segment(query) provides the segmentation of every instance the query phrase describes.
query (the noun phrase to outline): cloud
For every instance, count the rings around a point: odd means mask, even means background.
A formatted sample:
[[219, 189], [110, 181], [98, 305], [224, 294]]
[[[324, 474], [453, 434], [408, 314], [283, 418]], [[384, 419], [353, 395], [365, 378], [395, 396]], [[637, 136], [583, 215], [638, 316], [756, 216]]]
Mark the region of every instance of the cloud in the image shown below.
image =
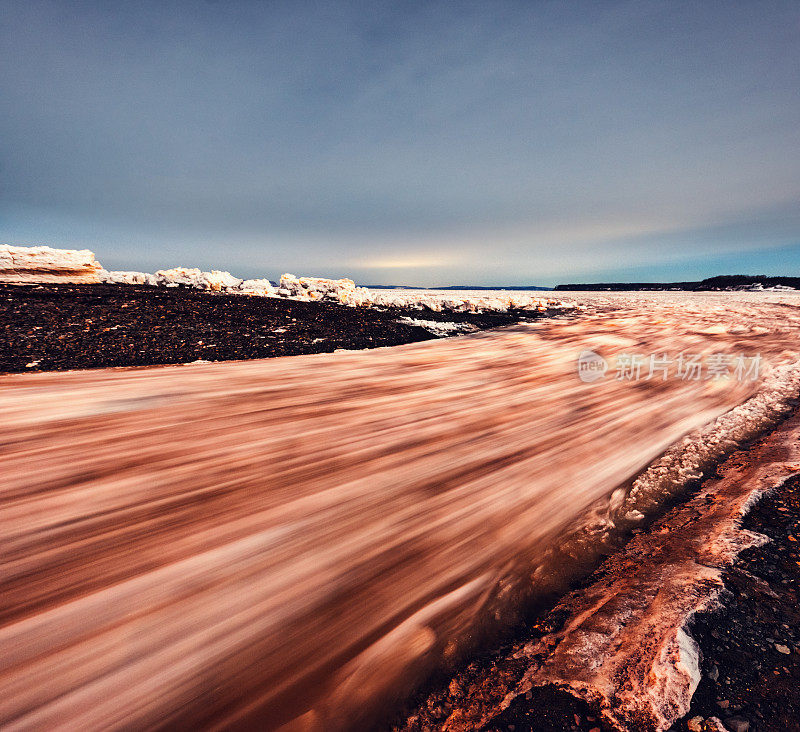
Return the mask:
[[7, 113], [0, 118], [0, 234], [7, 240], [83, 246], [92, 241], [108, 261], [144, 269], [159, 261], [260, 272], [270, 268], [378, 277], [467, 279], [471, 282], [550, 278], [676, 263], [743, 252], [774, 251], [800, 238], [800, 224], [785, 202], [800, 199], [800, 107], [796, 92], [800, 7], [780, 2], [711, 4], [466, 2], [461, 4], [329, 3], [102, 3], [30, 2], [4, 4], [0, 38], [0, 81]]
[[401, 270], [439, 268], [446, 267], [453, 264], [456, 259], [454, 255], [438, 254], [419, 254], [402, 252], [397, 254], [396, 258], [386, 257], [355, 259], [349, 262], [350, 266], [357, 269], [397, 269]]

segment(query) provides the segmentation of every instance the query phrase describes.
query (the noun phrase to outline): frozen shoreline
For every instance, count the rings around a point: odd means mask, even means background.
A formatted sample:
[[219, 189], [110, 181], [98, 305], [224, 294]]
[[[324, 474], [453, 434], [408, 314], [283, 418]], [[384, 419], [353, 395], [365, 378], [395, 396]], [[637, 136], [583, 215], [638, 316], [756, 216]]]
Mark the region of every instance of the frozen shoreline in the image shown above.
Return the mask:
[[94, 253], [88, 250], [64, 250], [47, 247], [19, 247], [0, 245], [0, 282], [17, 284], [56, 283], [92, 283], [162, 287], [182, 287], [220, 293], [282, 298], [304, 301], [332, 302], [354, 307], [389, 307], [436, 311], [471, 312], [506, 312], [510, 310], [544, 311], [549, 308], [573, 309], [575, 305], [550, 297], [544, 297], [538, 291], [522, 292], [464, 293], [398, 290], [371, 290], [357, 285], [350, 279], [330, 279], [318, 277], [299, 277], [285, 273], [276, 284], [265, 278], [255, 279], [239, 279], [229, 272], [220, 270], [204, 271], [197, 268], [176, 267], [151, 273], [132, 271], [107, 271], [96, 259]]

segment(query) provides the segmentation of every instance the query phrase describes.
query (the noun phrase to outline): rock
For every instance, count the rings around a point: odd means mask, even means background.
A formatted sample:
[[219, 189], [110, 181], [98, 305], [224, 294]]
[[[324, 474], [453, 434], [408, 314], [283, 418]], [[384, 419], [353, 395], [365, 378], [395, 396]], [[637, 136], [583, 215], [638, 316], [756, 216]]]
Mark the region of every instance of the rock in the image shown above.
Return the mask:
[[791, 651], [786, 645], [780, 644], [775, 644], [775, 648], [778, 652], [783, 654], [788, 655], [792, 652]]
[[722, 709], [726, 709], [728, 708], [730, 704], [729, 700], [723, 699], [717, 701], [717, 706], [721, 708]]
[[90, 250], [78, 250], [56, 249], [45, 246], [24, 247], [0, 245], [0, 283], [100, 283], [99, 273], [103, 269]]
[[740, 717], [732, 717], [724, 720], [725, 727], [731, 732], [748, 732], [750, 726], [750, 722]]
[[707, 677], [711, 680], [716, 682], [719, 678], [719, 667], [715, 664], [712, 665], [707, 674]]
[[696, 716], [687, 721], [687, 729], [691, 732], [703, 732], [703, 724], [704, 720], [702, 716]]

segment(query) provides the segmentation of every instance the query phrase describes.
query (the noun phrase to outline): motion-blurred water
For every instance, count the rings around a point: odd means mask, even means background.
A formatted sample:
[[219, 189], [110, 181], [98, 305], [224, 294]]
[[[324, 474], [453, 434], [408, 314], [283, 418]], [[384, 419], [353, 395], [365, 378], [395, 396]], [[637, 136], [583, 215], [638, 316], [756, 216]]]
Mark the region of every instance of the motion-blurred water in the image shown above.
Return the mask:
[[[769, 386], [771, 396], [740, 416], [751, 432], [769, 422], [771, 409], [789, 394], [779, 390], [780, 368], [798, 361], [799, 301], [790, 295], [695, 295], [658, 294], [586, 296], [587, 313], [575, 319], [525, 324], [453, 339], [371, 351], [205, 365], [7, 376], [0, 379], [0, 577], [0, 723], [9, 728], [220, 727], [253, 725], [305, 729], [356, 727], [384, 712], [429, 673], [513, 619], [519, 607], [589, 566], [599, 551], [693, 474], [676, 456], [631, 491], [632, 478], [679, 439]], [[624, 356], [662, 353], [762, 357], [760, 378], [616, 378], [613, 367]], [[611, 364], [606, 376], [588, 384], [577, 377], [578, 356], [589, 349]], [[728, 444], [706, 438], [685, 444], [703, 460]]]

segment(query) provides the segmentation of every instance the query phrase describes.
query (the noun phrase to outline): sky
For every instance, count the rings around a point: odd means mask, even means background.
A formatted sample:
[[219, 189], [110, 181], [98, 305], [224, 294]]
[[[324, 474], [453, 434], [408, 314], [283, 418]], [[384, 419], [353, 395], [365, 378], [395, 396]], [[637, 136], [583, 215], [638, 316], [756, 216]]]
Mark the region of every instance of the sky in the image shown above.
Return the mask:
[[150, 271], [177, 265], [226, 270], [247, 277], [293, 274], [352, 278], [362, 284], [549, 285], [568, 282], [695, 279], [723, 273], [800, 274], [800, 4], [794, 0], [627, 2], [508, 1], [420, 2], [226, 1], [113, 2], [0, 1], [0, 243], [92, 249], [106, 268]]

